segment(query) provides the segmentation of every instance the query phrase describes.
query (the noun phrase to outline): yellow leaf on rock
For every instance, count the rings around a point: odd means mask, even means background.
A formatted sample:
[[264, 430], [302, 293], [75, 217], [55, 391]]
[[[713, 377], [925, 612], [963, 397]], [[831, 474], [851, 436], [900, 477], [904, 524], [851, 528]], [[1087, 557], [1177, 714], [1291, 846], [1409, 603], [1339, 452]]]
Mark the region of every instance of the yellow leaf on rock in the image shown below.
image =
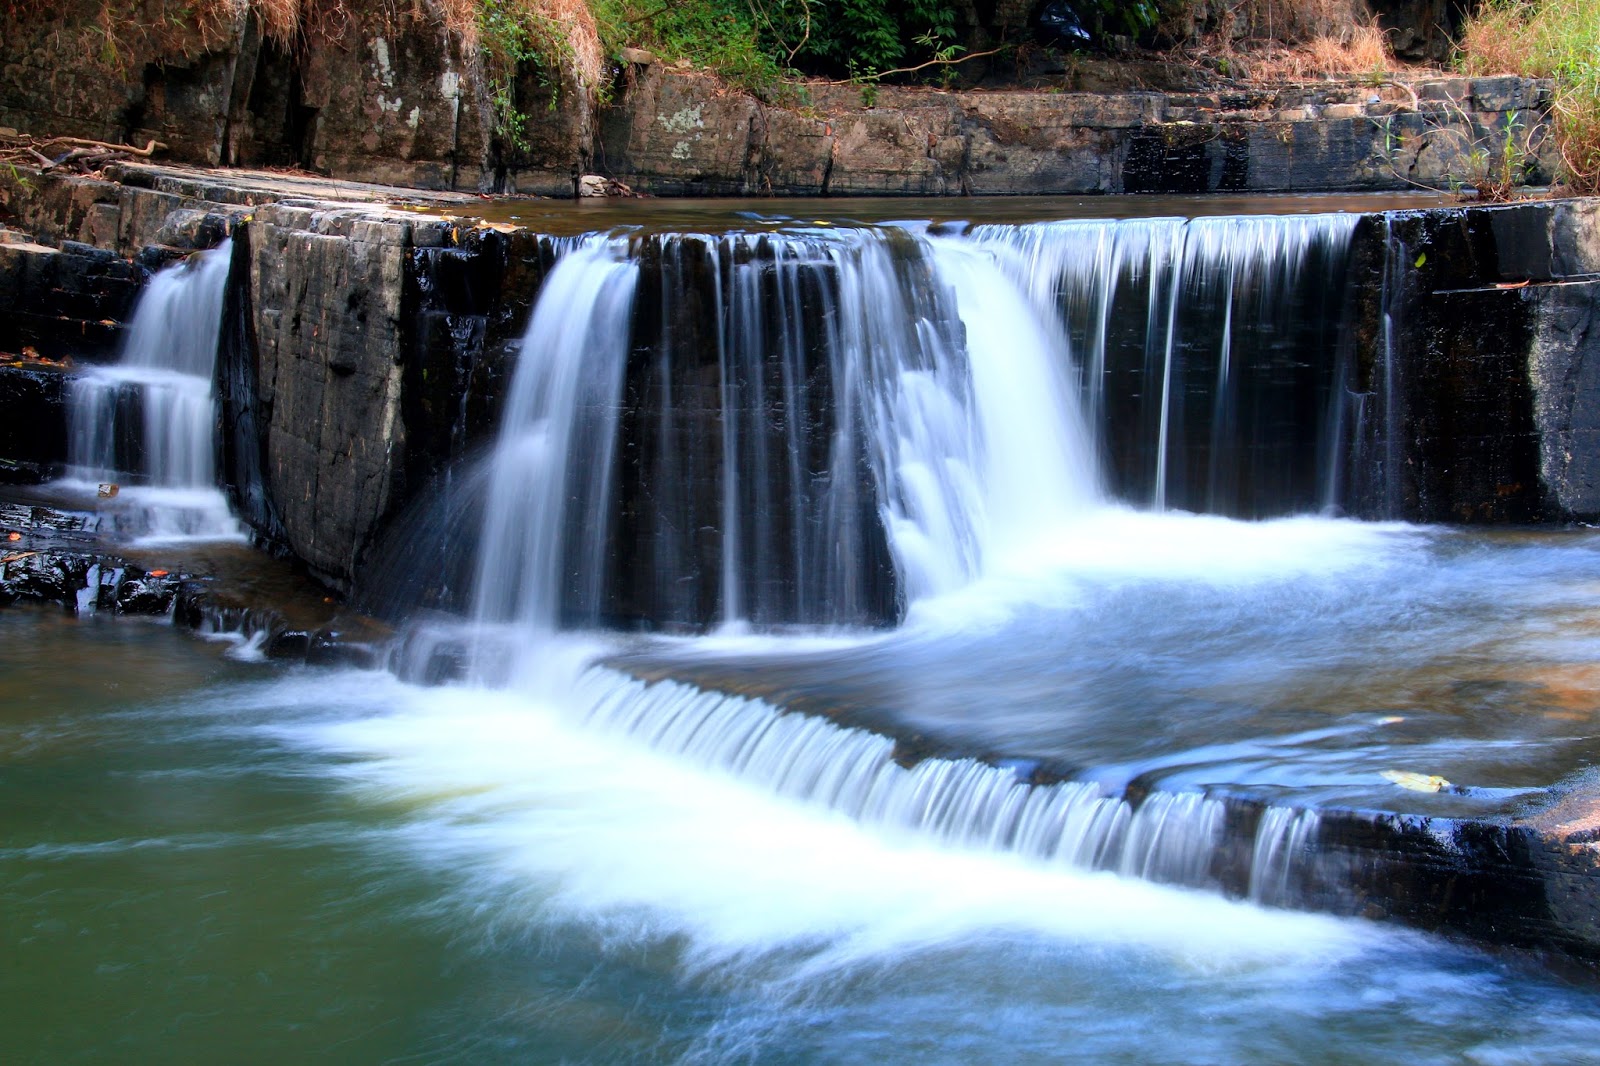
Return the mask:
[[1446, 779], [1437, 775], [1426, 775], [1409, 771], [1385, 770], [1380, 772], [1383, 778], [1403, 788], [1413, 791], [1435, 793], [1451, 787], [1451, 783]]

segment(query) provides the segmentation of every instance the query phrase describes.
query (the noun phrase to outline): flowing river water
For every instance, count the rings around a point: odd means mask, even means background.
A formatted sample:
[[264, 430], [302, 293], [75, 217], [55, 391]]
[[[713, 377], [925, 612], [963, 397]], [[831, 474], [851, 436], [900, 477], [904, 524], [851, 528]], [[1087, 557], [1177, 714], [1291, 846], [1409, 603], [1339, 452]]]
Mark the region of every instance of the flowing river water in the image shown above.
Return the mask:
[[247, 663], [157, 624], [19, 610], [1, 613], [0, 923], [7, 948], [0, 999], [10, 1061], [453, 1062], [1286, 1062], [1548, 1063], [1592, 1061], [1600, 1036], [1600, 997], [1530, 965], [1390, 926], [1305, 914], [937, 841], [780, 798], [758, 785], [694, 767], [617, 735], [584, 728], [561, 698], [524, 690], [410, 686], [389, 674]]
[[[1600, 1061], [1600, 993], [1526, 959], [1363, 920], [1293, 912], [1273, 887], [1325, 805], [1489, 818], [1523, 811], [1586, 772], [1600, 753], [1600, 539], [1587, 531], [1471, 532], [1298, 514], [1335, 499], [1316, 431], [1288, 473], [1230, 480], [1235, 434], [1240, 463], [1272, 442], [1250, 412], [1301, 389], [1331, 426], [1344, 416], [1333, 376], [1303, 377], [1281, 350], [1335, 342], [1289, 325], [1308, 272], [1322, 288], [1347, 220], [1325, 213], [1300, 220], [979, 229], [960, 236], [897, 226], [838, 235], [807, 225], [780, 240], [667, 235], [643, 251], [612, 234], [575, 240], [544, 286], [496, 447], [467, 483], [480, 488], [465, 611], [409, 627], [384, 670], [264, 662], [248, 641], [181, 635], [165, 624], [29, 609], [0, 611], [0, 1029], [7, 1061], [708, 1062], [1546, 1063]], [[724, 400], [715, 514], [727, 546], [715, 566], [675, 571], [671, 520], [649, 529], [650, 565], [634, 574], [597, 549], [636, 516], [597, 459], [615, 438], [627, 319], [648, 257], [658, 286], [715, 264], [715, 330], [658, 337], [656, 351], [710, 351]], [[1267, 802], [1247, 899], [1227, 898], [1203, 877], [1223, 791]], [[709, 604], [709, 636], [628, 635], [609, 626], [623, 603], [651, 602], [668, 623]], [[1118, 399], [1111, 334], [1133, 307], [1145, 401]], [[899, 609], [892, 625], [862, 625], [883, 596], [859, 565], [879, 523]], [[1109, 485], [1100, 427], [1118, 411], [1149, 431]], [[811, 360], [832, 359], [825, 434], [761, 412], [814, 406]], [[1193, 340], [1189, 297], [1262, 325]], [[1197, 345], [1209, 352], [1202, 399], [1178, 379]], [[697, 514], [688, 490], [658, 484], [659, 514]], [[1448, 778], [1438, 793], [1396, 788], [1392, 771]], [[1174, 510], [1183, 507], [1290, 512], [1260, 521]], [[921, 747], [922, 761], [896, 760], [891, 736]], [[1153, 797], [1134, 810], [1120, 796], [1132, 785]], [[1250, 366], [1271, 368], [1272, 388], [1249, 383]], [[1043, 765], [1056, 784], [1024, 786]], [[1183, 464], [1198, 439], [1210, 458]]]

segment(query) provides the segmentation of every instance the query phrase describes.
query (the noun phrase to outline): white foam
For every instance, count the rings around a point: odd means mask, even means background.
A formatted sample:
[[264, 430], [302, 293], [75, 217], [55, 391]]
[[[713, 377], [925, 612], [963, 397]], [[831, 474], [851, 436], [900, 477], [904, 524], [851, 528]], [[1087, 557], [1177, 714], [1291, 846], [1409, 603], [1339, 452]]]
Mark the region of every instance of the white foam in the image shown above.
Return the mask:
[[462, 873], [462, 891], [473, 904], [531, 924], [554, 911], [618, 937], [688, 935], [694, 956], [709, 964], [805, 945], [809, 967], [842, 966], [998, 932], [1022, 932], [1070, 943], [1125, 944], [1165, 953], [1185, 965], [1204, 969], [1306, 962], [1362, 949], [1368, 934], [1350, 922], [1278, 912], [1102, 874], [1078, 873], [1011, 857], [940, 846], [914, 834], [867, 828], [840, 815], [792, 803], [718, 773], [693, 769], [616, 736], [598, 737], [567, 724], [571, 709], [505, 690], [412, 688], [379, 674], [341, 674], [331, 678], [286, 681], [275, 698], [334, 709], [329, 718], [270, 728], [281, 739], [338, 758], [335, 771], [370, 802], [403, 812], [411, 829], [403, 837], [419, 860]]
[[1083, 601], [1086, 588], [1139, 583], [1180, 583], [1217, 588], [1241, 589], [1266, 583], [1334, 581], [1359, 575], [1367, 581], [1384, 571], [1415, 561], [1435, 534], [1425, 527], [1306, 516], [1260, 521], [1249, 521], [1179, 512], [1152, 512], [1105, 505], [1036, 533], [1030, 540], [1017, 542], [986, 578], [951, 594], [913, 603], [908, 622], [938, 630], [993, 627], [1009, 619], [1018, 604], [1042, 604], [1060, 608]]

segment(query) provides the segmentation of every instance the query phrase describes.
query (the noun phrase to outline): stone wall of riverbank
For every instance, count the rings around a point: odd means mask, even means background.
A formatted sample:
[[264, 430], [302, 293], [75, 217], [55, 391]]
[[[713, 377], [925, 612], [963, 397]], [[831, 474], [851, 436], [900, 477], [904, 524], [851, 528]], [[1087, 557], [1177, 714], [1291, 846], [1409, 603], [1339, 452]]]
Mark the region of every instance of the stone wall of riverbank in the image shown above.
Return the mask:
[[768, 107], [743, 94], [719, 92], [711, 79], [643, 64], [616, 105], [604, 111], [594, 166], [639, 191], [663, 195], [981, 195], [1248, 192], [1406, 189], [1471, 184], [1485, 164], [1475, 153], [1494, 154], [1511, 130], [1521, 181], [1549, 182], [1555, 162], [1543, 130], [1548, 91], [1542, 83], [1514, 78], [1436, 78], [1411, 85], [1304, 85], [1271, 90], [1094, 93], [1019, 91], [950, 92], [886, 87], [876, 92], [869, 107], [858, 87], [814, 87], [811, 106], [797, 111]]
[[1325, 80], [1268, 89], [1167, 72], [1156, 89], [1083, 88], [1065, 75], [1026, 89], [959, 91], [807, 82], [781, 107], [732, 89], [711, 74], [665, 65], [634, 49], [615, 70], [615, 94], [592, 115], [585, 92], [546, 86], [530, 74], [509, 87], [516, 101], [514, 128], [497, 129], [483, 60], [444, 28], [443, 14], [425, 2], [408, 9], [351, 10], [340, 24], [310, 32], [292, 49], [266, 38], [254, 19], [124, 42], [115, 54], [84, 58], [95, 25], [86, 6], [83, 24], [22, 20], [0, 46], [0, 125], [38, 136], [67, 135], [166, 145], [164, 159], [203, 165], [296, 167], [331, 177], [435, 189], [578, 195], [586, 174], [619, 180], [637, 191], [673, 195], [927, 195], [1396, 189], [1473, 184], [1509, 145], [1514, 183], [1547, 184], [1557, 163], [1547, 128], [1548, 86], [1519, 78], [1451, 78], [1423, 69], [1393, 78]]

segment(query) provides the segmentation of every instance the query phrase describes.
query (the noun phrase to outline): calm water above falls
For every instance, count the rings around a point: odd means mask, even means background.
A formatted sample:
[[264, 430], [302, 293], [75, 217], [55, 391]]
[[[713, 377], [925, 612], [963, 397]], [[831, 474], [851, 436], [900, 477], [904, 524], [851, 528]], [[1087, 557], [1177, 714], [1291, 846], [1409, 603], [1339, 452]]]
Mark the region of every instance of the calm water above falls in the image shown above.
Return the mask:
[[14, 610], [1, 615], [0, 922], [9, 951], [0, 973], [0, 1017], [10, 1061], [843, 1062], [1041, 1061], [1546, 1063], [1591, 1061], [1600, 1036], [1600, 999], [1530, 970], [1397, 929], [1297, 914], [930, 843], [916, 836], [871, 829], [572, 725], [574, 710], [528, 692], [413, 688], [384, 674], [301, 671], [243, 663], [154, 625], [69, 620]]

